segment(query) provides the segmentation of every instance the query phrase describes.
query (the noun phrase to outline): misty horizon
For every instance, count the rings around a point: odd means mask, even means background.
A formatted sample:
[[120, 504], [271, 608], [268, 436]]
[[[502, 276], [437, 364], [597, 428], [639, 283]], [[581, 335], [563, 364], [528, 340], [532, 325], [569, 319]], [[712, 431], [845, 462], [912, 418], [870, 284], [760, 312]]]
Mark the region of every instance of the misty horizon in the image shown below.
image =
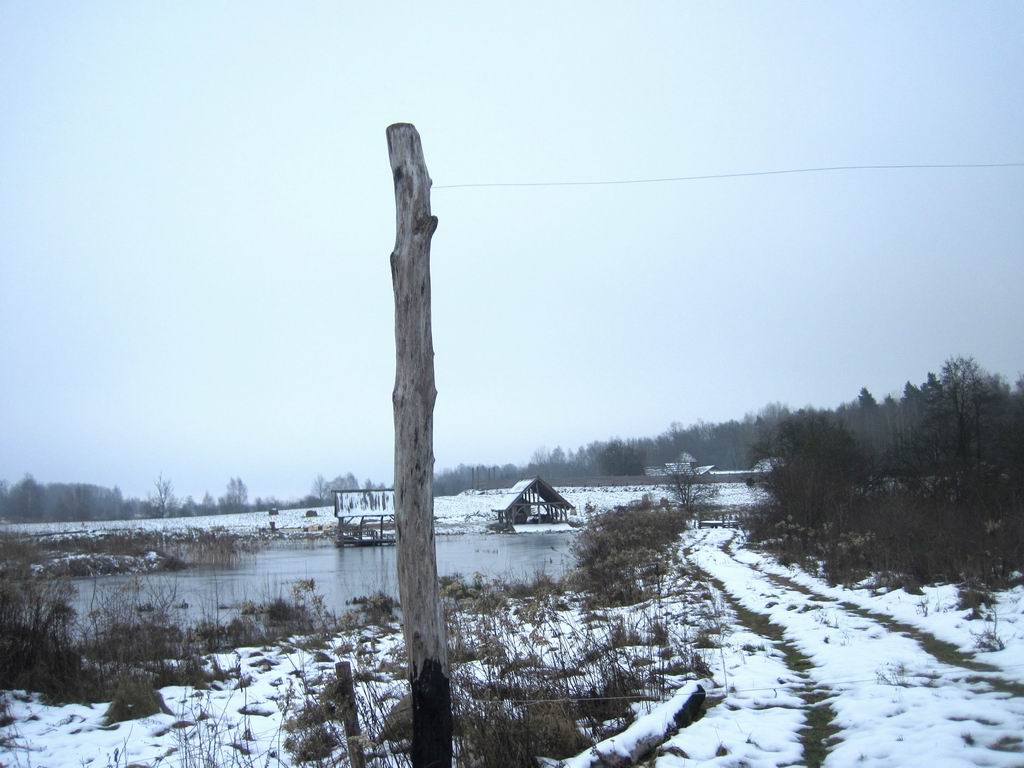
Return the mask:
[[95, 483], [145, 497], [159, 473], [173, 479], [178, 495], [222, 494], [229, 478], [242, 477], [252, 497], [304, 495], [317, 472], [388, 482], [393, 460], [394, 309], [388, 260], [394, 240], [394, 200], [383, 130], [397, 120], [415, 123], [422, 137], [439, 225], [432, 247], [433, 329], [436, 355], [435, 468], [527, 462], [536, 449], [658, 434], [674, 423], [739, 419], [771, 402], [834, 408], [866, 387], [880, 399], [962, 353], [1015, 383], [1021, 364], [1024, 168], [926, 168], [717, 179], [646, 185], [449, 188], [459, 184], [615, 181], [850, 165], [922, 165], [1024, 162], [1023, 9], [1018, 6], [789, 6], [703, 7], [660, 2], [638, 9], [591, 2], [517, 9], [453, 5], [445, 15], [411, 4], [372, 9], [310, 4], [295, 12], [281, 8], [68, 6], [44, 2], [0, 7], [0, 96], [5, 106], [0, 143], [0, 353], [6, 375], [0, 409], [0, 479]]
[[[702, 419], [686, 424], [676, 421], [669, 422], [664, 429], [650, 434], [622, 435], [605, 435], [574, 444], [537, 445], [529, 456], [513, 457], [494, 462], [477, 462], [470, 457], [447, 465], [435, 464], [435, 475], [462, 466], [485, 468], [503, 468], [508, 466], [525, 467], [537, 461], [540, 456], [550, 457], [553, 452], [559, 450], [570, 455], [596, 443], [650, 439], [678, 428], [691, 428], [705, 424], [715, 425], [734, 421], [744, 423], [755, 422], [769, 412], [809, 410], [831, 410], [842, 405], [857, 402], [856, 393], [842, 401], [829, 404], [805, 404], [797, 406], [781, 401], [766, 403], [760, 408], [735, 418], [716, 421]], [[346, 467], [337, 468], [313, 469], [304, 482], [300, 479], [295, 490], [263, 492], [251, 494], [250, 501], [259, 498], [276, 501], [300, 501], [311, 492], [311, 487], [320, 476], [327, 481], [331, 489], [389, 486], [393, 484], [392, 475], [373, 476], [357, 473]], [[159, 479], [171, 481], [176, 498], [180, 502], [189, 496], [198, 503], [206, 496], [216, 500], [223, 491], [223, 485], [199, 490], [181, 489], [177, 480], [157, 471], [149, 483], [136, 490], [119, 483], [103, 484], [80, 478], [44, 478], [27, 471], [16, 477], [0, 478], [11, 485], [26, 476], [31, 476], [39, 483], [85, 484], [118, 489], [128, 496], [143, 499], [154, 496], [154, 487]], [[907, 379], [905, 384], [885, 392], [875, 392], [863, 387], [880, 402], [891, 396], [898, 401], [901, 397], [903, 386], [924, 380], [936, 371], [932, 370], [914, 379]], [[989, 371], [982, 364], [982, 369], [997, 377], [1009, 386], [1019, 386], [1024, 377], [1020, 372], [1012, 378], [1001, 372]], [[746, 469], [751, 460], [739, 463], [745, 466], [726, 466], [725, 469]], [[340, 484], [329, 481], [348, 474], [348, 482]], [[705, 462], [703, 457], [695, 456], [699, 464]], [[229, 485], [234, 479], [230, 478], [224, 483]]]

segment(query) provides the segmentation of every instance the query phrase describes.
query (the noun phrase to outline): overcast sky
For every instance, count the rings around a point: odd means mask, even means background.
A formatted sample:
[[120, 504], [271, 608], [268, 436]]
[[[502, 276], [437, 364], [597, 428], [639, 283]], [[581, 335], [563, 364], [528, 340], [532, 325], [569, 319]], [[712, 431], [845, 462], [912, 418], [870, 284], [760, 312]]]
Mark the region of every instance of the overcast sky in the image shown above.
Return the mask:
[[[994, 163], [1024, 161], [1024, 6], [1020, 3], [459, 3], [138, 3], [6, 1], [0, 3], [0, 478], [95, 482], [144, 495], [160, 471], [184, 494], [222, 493], [229, 476], [242, 476], [252, 496], [305, 494], [316, 472], [390, 480], [392, 459], [393, 301], [388, 258], [394, 241], [394, 201], [384, 131], [392, 121], [417, 124], [434, 184], [628, 179], [848, 164]], [[850, 172], [623, 186], [435, 189], [432, 264], [437, 387], [436, 464], [524, 461], [539, 445], [573, 447], [600, 437], [656, 434], [675, 421], [738, 419], [768, 401], [835, 406], [865, 386], [883, 396], [961, 352], [1013, 380], [1024, 368], [1024, 168]]]

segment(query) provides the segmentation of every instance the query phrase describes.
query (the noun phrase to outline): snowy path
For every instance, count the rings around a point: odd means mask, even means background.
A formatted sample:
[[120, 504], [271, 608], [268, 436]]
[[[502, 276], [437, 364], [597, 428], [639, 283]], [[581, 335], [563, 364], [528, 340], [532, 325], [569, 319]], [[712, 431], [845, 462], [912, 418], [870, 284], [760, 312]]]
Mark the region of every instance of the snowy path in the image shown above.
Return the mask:
[[696, 765], [747, 766], [751, 768], [774, 768], [798, 764], [803, 754], [799, 733], [807, 724], [806, 675], [790, 666], [791, 653], [785, 642], [742, 622], [731, 605], [721, 604], [711, 596], [714, 623], [720, 623], [724, 630], [719, 635], [720, 649], [706, 651], [705, 659], [713, 669], [715, 681], [727, 681], [727, 685], [711, 687], [704, 717], [680, 731], [659, 747], [655, 768], [683, 768]]
[[[737, 559], [784, 582], [788, 587], [841, 602], [844, 608], [870, 617], [899, 632], [913, 636], [944, 655], [960, 659], [957, 663], [979, 671], [1004, 672], [1013, 680], [1024, 674], [1024, 586], [995, 594], [996, 602], [992, 608], [975, 615], [958, 607], [958, 590], [954, 585], [924, 586], [920, 595], [912, 595], [901, 589], [882, 592], [868, 588], [852, 589], [830, 585], [796, 567], [784, 567], [769, 556], [742, 549], [734, 553]], [[989, 632], [997, 638], [1000, 650], [978, 647]]]
[[[864, 765], [1017, 766], [1024, 764], [1021, 735], [1024, 731], [1024, 697], [1019, 696], [1020, 679], [1010, 679], [1008, 669], [999, 676], [979, 671], [976, 662], [954, 663], [948, 654], [938, 658], [918, 639], [893, 631], [891, 623], [845, 607], [832, 596], [824, 596], [754, 567], [757, 556], [739, 549], [734, 555], [722, 548], [737, 535], [726, 531], [694, 531], [685, 540], [690, 560], [713, 578], [743, 610], [767, 619], [808, 664], [806, 671], [790, 668], [791, 673], [804, 673], [821, 702], [816, 709], [834, 714], [831, 725], [836, 733], [823, 764], [830, 766]], [[789, 677], [779, 686], [807, 698], [808, 686]], [[686, 731], [678, 736], [680, 750], [686, 753]], [[814, 756], [805, 752], [803, 762], [815, 764]]]

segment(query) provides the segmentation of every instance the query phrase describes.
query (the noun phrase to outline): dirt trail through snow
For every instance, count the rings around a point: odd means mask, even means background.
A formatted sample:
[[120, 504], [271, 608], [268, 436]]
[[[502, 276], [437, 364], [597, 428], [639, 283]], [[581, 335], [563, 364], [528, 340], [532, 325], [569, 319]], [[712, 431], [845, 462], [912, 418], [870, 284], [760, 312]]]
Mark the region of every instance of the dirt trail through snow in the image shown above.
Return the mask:
[[[779, 636], [789, 669], [805, 678], [803, 685], [789, 686], [809, 705], [802, 737], [804, 764], [845, 765], [972, 765], [1017, 766], [1024, 764], [1020, 734], [1024, 732], [1024, 685], [978, 661], [921, 630], [796, 583], [781, 574], [758, 567], [758, 557], [742, 548], [742, 537], [727, 531], [695, 531], [688, 535], [685, 548], [689, 560], [712, 576], [745, 626], [767, 637]], [[835, 714], [830, 723], [822, 723], [825, 714]]]
[[891, 631], [917, 641], [925, 651], [937, 661], [947, 665], [961, 667], [967, 672], [980, 673], [967, 678], [973, 682], [988, 683], [994, 690], [1018, 697], [1024, 697], [1024, 684], [1003, 677], [999, 668], [976, 659], [972, 656], [964, 653], [954, 645], [940, 639], [929, 633], [881, 613], [864, 608], [847, 601], [842, 601], [797, 583], [788, 577], [766, 571], [756, 564], [752, 566], [773, 583], [785, 589], [795, 590], [812, 598], [835, 603], [845, 611], [880, 624]]

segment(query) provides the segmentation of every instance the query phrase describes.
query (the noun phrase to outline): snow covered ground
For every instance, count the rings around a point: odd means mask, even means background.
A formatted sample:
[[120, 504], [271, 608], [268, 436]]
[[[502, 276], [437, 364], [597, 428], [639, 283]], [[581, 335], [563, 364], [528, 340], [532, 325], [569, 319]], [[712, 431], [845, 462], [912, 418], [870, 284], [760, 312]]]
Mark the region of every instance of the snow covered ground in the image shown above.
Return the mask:
[[[283, 754], [282, 744], [287, 734], [282, 728], [285, 719], [300, 703], [304, 694], [303, 683], [333, 672], [333, 664], [322, 661], [326, 657], [295, 648], [265, 650], [247, 647], [232, 654], [215, 654], [210, 661], [236, 673], [226, 684], [214, 683], [208, 691], [173, 685], [160, 691], [168, 712], [110, 725], [104, 719], [108, 704], [46, 706], [36, 697], [10, 697], [8, 705], [13, 724], [3, 729], [7, 747], [0, 746], [0, 765], [45, 768], [142, 765], [205, 766], [251, 765], [242, 759], [246, 751], [259, 754], [273, 766], [271, 754]], [[252, 765], [265, 764], [257, 759]]]
[[[282, 510], [274, 517], [266, 510], [232, 514], [152, 519], [16, 524], [0, 526], [0, 531], [32, 535], [69, 534], [84, 534], [131, 530], [156, 531], [183, 531], [190, 528], [219, 529], [238, 534], [251, 534], [269, 530], [270, 521], [275, 521], [278, 531], [296, 531], [334, 525], [333, 506]], [[466, 491], [458, 495], [434, 498], [434, 512], [440, 533], [465, 532], [480, 532], [496, 520], [492, 509], [496, 500], [507, 493], [507, 489], [483, 491]], [[582, 516], [590, 510], [603, 511], [639, 500], [646, 494], [656, 501], [663, 497], [671, 498], [671, 490], [662, 486], [626, 486], [622, 487], [570, 487], [558, 489]], [[721, 483], [716, 504], [744, 506], [756, 503], [758, 492], [741, 483]], [[315, 516], [306, 517], [309, 511], [316, 512]]]
[[[14, 523], [0, 526], [0, 531], [38, 536], [60, 534], [95, 534], [124, 531], [175, 532], [196, 528], [208, 530], [218, 529], [233, 533], [246, 534], [269, 530], [269, 523], [275, 520], [279, 529], [299, 530], [314, 525], [334, 524], [333, 506], [282, 510], [275, 516], [271, 516], [267, 510], [230, 514], [163, 518], [74, 522], [56, 522], [21, 524]], [[306, 512], [311, 509], [317, 514], [312, 517], [306, 517]]]
[[[999, 593], [993, 610], [982, 609], [979, 616], [957, 608], [956, 586], [929, 587], [923, 595], [834, 587], [747, 547], [742, 533], [728, 530], [689, 530], [680, 541], [680, 566], [675, 585], [655, 607], [670, 628], [672, 646], [698, 653], [711, 675], [673, 678], [665, 702], [634, 705], [639, 718], [624, 732], [601, 744], [624, 755], [657, 732], [660, 742], [650, 759], [656, 768], [747, 765], [755, 768], [823, 762], [827, 766], [1024, 766], [1024, 594], [1021, 587]], [[401, 682], [376, 680], [380, 669], [402, 669], [398, 625], [338, 635], [316, 652], [291, 644], [270, 648], [248, 648], [209, 659], [230, 674], [208, 691], [172, 686], [161, 691], [170, 712], [108, 727], [103, 720], [106, 705], [48, 706], [32, 695], [6, 694], [12, 723], [0, 730], [0, 765], [73, 766], [139, 763], [177, 765], [205, 750], [219, 750], [215, 764], [228, 764], [244, 748], [263, 765], [291, 765], [282, 724], [295, 713], [308, 686], [333, 671], [333, 661], [345, 659], [371, 675], [364, 686], [401, 687]], [[529, 632], [548, 635], [535, 646], [541, 655], [590, 630], [577, 603]], [[669, 711], [698, 684], [708, 691], [705, 716], [693, 724], [662, 737]], [[453, 497], [451, 520], [473, 520], [468, 510], [488, 509], [484, 493]], [[598, 610], [607, 622], [635, 617], [640, 607]], [[591, 765], [587, 752], [564, 762], [565, 767]], [[987, 650], [994, 634], [1002, 650]]]
[[[104, 718], [108, 704], [49, 706], [36, 696], [13, 692], [7, 694], [11, 724], [0, 729], [0, 765], [16, 766], [203, 765], [244, 765], [291, 766], [299, 764], [285, 744], [291, 732], [286, 724], [308, 701], [316, 699], [338, 660], [352, 663], [362, 700], [385, 701], [385, 713], [404, 693], [404, 664], [399, 624], [392, 622], [385, 626], [361, 626], [317, 643], [286, 643], [280, 647], [246, 648], [207, 657], [207, 668], [225, 670], [227, 678], [204, 691], [180, 686], [164, 687], [160, 692], [169, 712], [111, 725]], [[665, 581], [665, 594], [640, 606], [610, 609], [588, 609], [579, 595], [550, 596], [544, 601], [511, 600], [500, 618], [487, 615], [480, 631], [487, 635], [495, 619], [507, 622], [510, 654], [557, 669], [561, 658], [587, 655], [594, 647], [607, 647], [614, 632], [623, 631], [626, 638], [615, 658], [638, 659], [645, 664], [680, 664], [690, 629], [687, 617], [694, 614], [701, 599], [682, 570]], [[667, 705], [695, 690], [696, 679], [673, 678], [664, 707], [644, 701], [633, 705], [638, 717], [627, 734], [614, 738], [610, 748], [629, 750], [650, 728], [665, 728]], [[632, 645], [652, 620], [664, 621], [670, 655], [656, 654], [652, 646]], [[498, 656], [465, 662], [463, 674], [473, 675], [477, 665], [503, 663]], [[477, 637], [470, 631], [462, 637]]]

